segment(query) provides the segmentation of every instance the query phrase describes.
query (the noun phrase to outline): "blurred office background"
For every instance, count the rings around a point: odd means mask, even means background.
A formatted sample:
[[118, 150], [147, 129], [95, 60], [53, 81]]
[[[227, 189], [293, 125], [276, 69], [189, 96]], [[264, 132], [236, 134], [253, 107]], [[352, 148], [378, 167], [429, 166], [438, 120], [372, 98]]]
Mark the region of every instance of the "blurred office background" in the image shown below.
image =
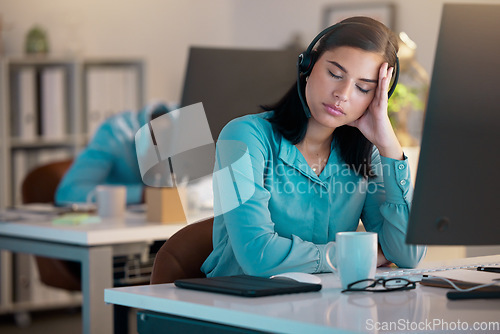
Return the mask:
[[[34, 1], [26, 0], [0, 0], [0, 12], [2, 24], [3, 55], [10, 56], [23, 54], [25, 37], [29, 29], [36, 25], [43, 27], [48, 35], [51, 55], [107, 56], [114, 57], [118, 55], [144, 58], [147, 64], [146, 77], [146, 100], [155, 99], [176, 102], [180, 97], [189, 45], [253, 48], [281, 48], [291, 43], [297, 36], [304, 47], [323, 27], [323, 14], [326, 7], [349, 4], [392, 3], [396, 6], [394, 31], [405, 31], [418, 47], [416, 58], [427, 72], [431, 73], [436, 44], [442, 5], [446, 0], [408, 0], [378, 1], [312, 0], [308, 1], [290, 0], [208, 0], [130, 0], [122, 1], [100, 0], [73, 1], [53, 0]], [[463, 3], [499, 3], [499, 0], [454, 0]]]
[[[132, 103], [141, 104], [162, 101], [172, 105], [178, 104], [181, 98], [190, 46], [257, 49], [305, 48], [318, 32], [327, 26], [328, 16], [333, 17], [351, 13], [363, 13], [363, 9], [376, 14], [387, 5], [392, 8], [390, 20], [391, 28], [397, 33], [403, 32], [412, 40], [407, 42], [412, 50], [411, 60], [420, 75], [412, 74], [413, 78], [427, 86], [431, 74], [438, 35], [442, 6], [446, 0], [388, 0], [384, 1], [368, 0], [353, 1], [341, 0], [209, 0], [84, 0], [44, 0], [40, 1], [24, 0], [0, 0], [0, 59], [22, 59], [25, 55], [27, 33], [34, 27], [39, 27], [46, 32], [49, 50], [46, 59], [110, 59], [117, 63], [122, 59], [133, 59], [127, 65], [139, 65], [141, 78], [138, 98]], [[449, 257], [469, 256], [485, 254], [483, 247], [437, 247], [428, 255], [437, 260]], [[11, 175], [7, 172], [12, 148], [17, 142], [9, 141], [7, 146], [0, 142], [0, 176], [5, 179]], [[66, 332], [67, 328], [80, 329], [78, 319], [73, 323], [71, 313], [68, 325], [64, 328], [65, 313], [61, 318], [50, 315], [47, 326], [55, 332]], [[8, 327], [13, 332], [37, 332], [33, 327], [14, 329], [11, 320], [2, 315], [0, 319], [0, 330], [3, 334]], [[0, 208], [13, 204], [12, 193], [0, 190]], [[500, 0], [455, 0], [456, 3], [500, 4]], [[0, 125], [0, 140], [7, 138], [7, 125]], [[414, 169], [418, 155], [418, 139], [416, 152], [408, 149], [407, 154], [414, 152]], [[12, 82], [3, 77], [4, 85], [8, 85]], [[81, 148], [83, 144], [76, 141], [74, 147]], [[4, 181], [0, 180], [0, 187], [6, 187]], [[20, 146], [14, 149], [18, 151], [25, 149]], [[13, 179], [11, 187], [18, 186]], [[5, 108], [0, 107], [0, 111], [6, 114]], [[57, 331], [55, 324], [63, 326]], [[249, 62], [247, 66], [259, 66]], [[498, 253], [498, 247], [490, 252]], [[24, 319], [16, 319], [20, 325]]]

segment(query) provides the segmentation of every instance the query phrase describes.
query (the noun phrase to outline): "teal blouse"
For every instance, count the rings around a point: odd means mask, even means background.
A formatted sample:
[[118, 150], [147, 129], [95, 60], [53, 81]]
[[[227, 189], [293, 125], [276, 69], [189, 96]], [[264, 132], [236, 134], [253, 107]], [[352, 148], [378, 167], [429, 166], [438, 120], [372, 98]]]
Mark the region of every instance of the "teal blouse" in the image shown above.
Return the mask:
[[382, 157], [375, 148], [372, 157], [372, 164], [376, 176], [367, 180], [359, 173], [349, 168], [341, 159], [337, 148], [332, 143], [332, 149], [326, 166], [319, 176], [312, 170], [299, 150], [279, 134], [266, 119], [270, 112], [259, 114], [245, 116], [231, 121], [222, 131], [218, 139], [214, 175], [214, 208], [216, 216], [214, 221], [213, 236], [214, 249], [201, 268], [209, 277], [242, 274], [265, 276], [294, 271], [310, 273], [329, 272], [325, 257], [326, 244], [335, 241], [335, 233], [342, 231], [356, 231], [360, 218], [366, 230], [378, 233], [379, 242], [386, 258], [401, 267], [415, 267], [427, 251], [424, 246], [406, 245], [405, 240], [412, 194], [408, 162]]

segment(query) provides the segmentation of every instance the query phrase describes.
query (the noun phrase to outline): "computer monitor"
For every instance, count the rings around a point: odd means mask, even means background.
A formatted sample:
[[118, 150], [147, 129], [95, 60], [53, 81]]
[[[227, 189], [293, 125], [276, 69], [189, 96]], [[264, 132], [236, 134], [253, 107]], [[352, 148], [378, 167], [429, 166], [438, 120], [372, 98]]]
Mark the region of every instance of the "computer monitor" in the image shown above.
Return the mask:
[[230, 120], [243, 115], [260, 112], [260, 105], [276, 103], [292, 86], [297, 76], [296, 64], [300, 50], [268, 50], [192, 47], [190, 50], [181, 102], [182, 107], [197, 103], [202, 102], [214, 140], [216, 140], [221, 130]]
[[500, 5], [480, 5], [444, 4], [440, 30], [423, 132], [423, 136], [407, 237], [407, 242], [413, 244], [452, 245], [500, 245], [500, 178], [498, 173], [500, 166]]

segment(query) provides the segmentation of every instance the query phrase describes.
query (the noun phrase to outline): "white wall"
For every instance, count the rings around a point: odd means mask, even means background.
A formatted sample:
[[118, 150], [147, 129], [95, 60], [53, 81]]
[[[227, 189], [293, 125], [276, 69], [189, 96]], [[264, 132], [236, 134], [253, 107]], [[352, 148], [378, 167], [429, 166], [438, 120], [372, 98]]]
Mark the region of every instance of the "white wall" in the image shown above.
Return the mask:
[[0, 0], [0, 11], [9, 30], [4, 34], [4, 47], [6, 55], [20, 55], [23, 51], [23, 42], [26, 33], [35, 23], [45, 27], [49, 34], [51, 53], [55, 55], [64, 55], [74, 52], [87, 56], [139, 56], [147, 61], [147, 99], [161, 99], [174, 102], [179, 99], [184, 73], [184, 69], [189, 44], [222, 45], [226, 46], [231, 44], [232, 19], [230, 1], [226, 0], [125, 0], [121, 1], [105, 0], [43, 0], [39, 1], [25, 0]]
[[[147, 100], [158, 99], [169, 101], [179, 101], [189, 45], [194, 45], [271, 48], [281, 47], [290, 41], [292, 34], [299, 33], [306, 45], [321, 28], [323, 6], [349, 2], [345, 0], [251, 0], [71, 0], [0, 0], [0, 13], [8, 30], [3, 35], [5, 54], [18, 55], [22, 53], [25, 34], [36, 22], [48, 30], [52, 54], [66, 54], [73, 52], [88, 56], [141, 56], [147, 61]], [[442, 5], [446, 0], [393, 0], [397, 7], [396, 30], [406, 32], [418, 45], [417, 58], [427, 71], [431, 72], [436, 44]], [[492, 3], [500, 4], [500, 0], [457, 0], [453, 2]], [[365, 3], [371, 0], [360, 0]]]

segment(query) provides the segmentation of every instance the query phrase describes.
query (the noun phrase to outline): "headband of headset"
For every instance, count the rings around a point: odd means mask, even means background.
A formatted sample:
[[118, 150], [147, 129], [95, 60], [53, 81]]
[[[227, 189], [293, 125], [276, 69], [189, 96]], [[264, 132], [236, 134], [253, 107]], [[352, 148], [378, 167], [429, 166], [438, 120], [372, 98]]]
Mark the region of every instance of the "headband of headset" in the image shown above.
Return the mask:
[[[364, 23], [356, 22], [340, 22], [325, 29], [318, 34], [312, 41], [304, 52], [299, 55], [297, 65], [298, 73], [297, 80], [297, 84], [298, 94], [307, 118], [311, 118], [311, 113], [303, 96], [301, 88], [300, 78], [301, 74], [308, 76], [311, 72], [317, 59], [317, 53], [313, 51], [314, 47], [321, 38], [330, 32], [334, 30], [343, 25], [356, 24], [361, 24], [365, 25]], [[391, 87], [388, 92], [388, 98], [390, 98], [394, 92], [399, 78], [399, 60], [396, 52], [396, 62], [395, 75], [393, 83]]]

